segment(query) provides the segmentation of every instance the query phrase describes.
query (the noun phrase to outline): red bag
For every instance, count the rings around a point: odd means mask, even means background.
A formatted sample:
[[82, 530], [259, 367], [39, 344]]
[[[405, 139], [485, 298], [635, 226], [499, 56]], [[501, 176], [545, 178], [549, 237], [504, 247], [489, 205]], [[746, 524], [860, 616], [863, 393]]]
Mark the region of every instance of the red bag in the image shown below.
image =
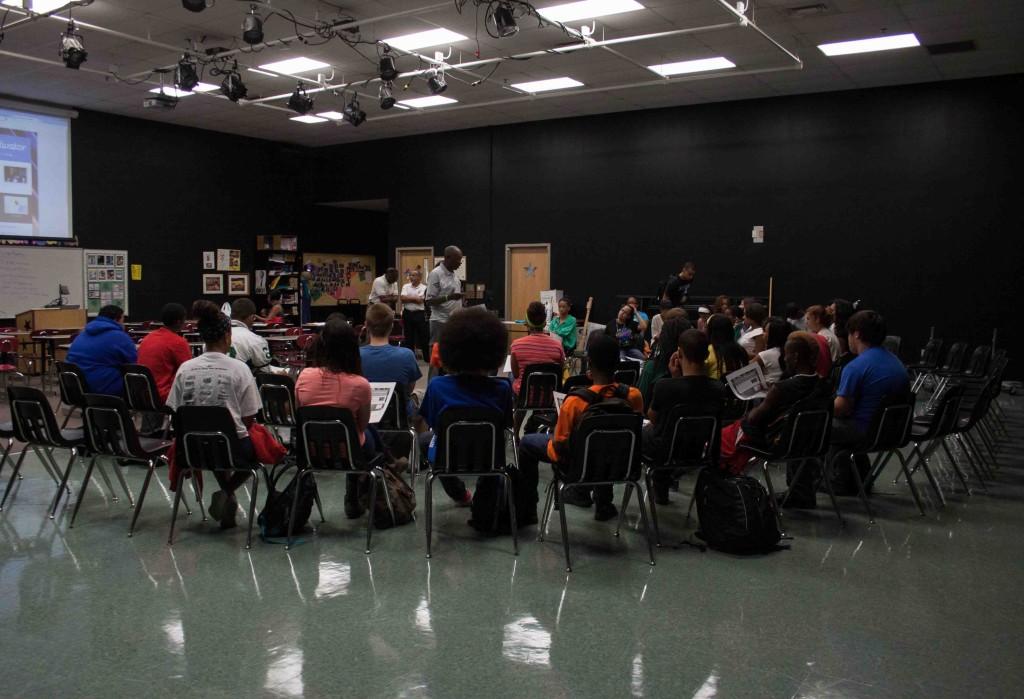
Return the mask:
[[[262, 424], [254, 423], [248, 428], [257, 462], [268, 465], [275, 465], [281, 462], [287, 454], [287, 449], [279, 442], [273, 436]], [[169, 463], [169, 469], [168, 474], [170, 482], [170, 490], [175, 492], [179, 474], [184, 467], [177, 464], [176, 457], [176, 440], [171, 446], [166, 455]], [[197, 472], [196, 477], [201, 488], [202, 485], [202, 474]]]
[[743, 475], [749, 458], [753, 455], [743, 446], [745, 440], [741, 428], [741, 422], [737, 420], [721, 430], [720, 468], [734, 475]]

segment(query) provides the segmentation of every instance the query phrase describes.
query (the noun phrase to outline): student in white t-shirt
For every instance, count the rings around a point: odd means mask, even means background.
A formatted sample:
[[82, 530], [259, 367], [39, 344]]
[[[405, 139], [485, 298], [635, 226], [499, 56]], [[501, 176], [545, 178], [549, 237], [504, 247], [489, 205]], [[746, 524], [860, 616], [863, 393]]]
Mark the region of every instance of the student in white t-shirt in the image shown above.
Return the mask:
[[396, 268], [388, 268], [384, 275], [374, 279], [368, 301], [369, 305], [377, 303], [384, 303], [394, 310], [399, 299], [398, 272]]
[[403, 285], [400, 296], [403, 307], [402, 313], [403, 331], [406, 347], [414, 351], [421, 350], [424, 362], [430, 360], [429, 333], [425, 308], [425, 295], [427, 287], [422, 281], [422, 273], [418, 268], [409, 272], [409, 282]]
[[781, 380], [784, 370], [784, 357], [783, 353], [785, 345], [791, 331], [791, 326], [786, 320], [772, 316], [765, 325], [765, 349], [757, 354], [754, 359], [761, 367], [769, 387]]
[[[198, 332], [205, 345], [205, 354], [185, 362], [178, 368], [166, 404], [176, 410], [182, 406], [221, 406], [227, 408], [233, 418], [238, 439], [238, 452], [233, 456], [238, 464], [250, 464], [256, 459], [248, 429], [262, 406], [256, 384], [250, 369], [240, 361], [227, 355], [232, 343], [231, 321], [210, 301], [197, 301], [193, 308], [193, 315], [198, 321]], [[222, 472], [213, 472], [221, 489], [213, 494], [210, 507], [210, 515], [219, 520], [222, 528], [236, 527], [237, 502], [234, 492], [252, 476], [250, 471], [232, 475]]]
[[267, 339], [257, 334], [250, 329], [257, 318], [255, 304], [250, 298], [239, 298], [232, 303], [231, 324], [232, 343], [230, 352], [232, 356], [248, 365], [253, 373], [287, 373], [285, 368], [272, 366], [272, 357]]
[[757, 302], [745, 302], [744, 314], [745, 322], [749, 329], [740, 336], [738, 343], [752, 358], [765, 348], [764, 330], [763, 325], [767, 315], [767, 310], [764, 305]]

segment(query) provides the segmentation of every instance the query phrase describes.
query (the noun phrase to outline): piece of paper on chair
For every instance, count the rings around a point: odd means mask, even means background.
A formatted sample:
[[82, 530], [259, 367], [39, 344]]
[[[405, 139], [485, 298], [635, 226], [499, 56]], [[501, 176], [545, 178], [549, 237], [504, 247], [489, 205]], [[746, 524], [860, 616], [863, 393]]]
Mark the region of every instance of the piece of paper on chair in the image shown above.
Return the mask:
[[560, 392], [553, 392], [553, 395], [556, 410], [559, 414], [563, 403], [566, 398], [567, 394]]
[[[376, 424], [381, 421], [395, 391], [396, 382], [370, 382], [372, 394], [371, 399], [369, 423]], [[399, 409], [405, 409], [401, 405]]]
[[511, 375], [512, 371], [511, 362], [511, 354], [507, 355], [504, 365], [501, 373], [506, 376]]
[[767, 392], [766, 380], [759, 364], [755, 362], [747, 365], [727, 375], [726, 381], [732, 391], [737, 398], [747, 401], [765, 397]]

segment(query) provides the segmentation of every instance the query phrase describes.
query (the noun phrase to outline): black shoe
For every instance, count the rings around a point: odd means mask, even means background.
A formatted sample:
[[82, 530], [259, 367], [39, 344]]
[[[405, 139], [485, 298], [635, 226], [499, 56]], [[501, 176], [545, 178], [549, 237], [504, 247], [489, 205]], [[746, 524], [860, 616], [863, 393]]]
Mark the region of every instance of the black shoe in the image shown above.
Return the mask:
[[816, 500], [813, 496], [809, 498], [806, 497], [792, 496], [787, 499], [787, 492], [776, 493], [775, 497], [777, 505], [786, 509], [816, 509]]
[[671, 502], [668, 492], [655, 488], [655, 501], [656, 505], [662, 506], [666, 506], [672, 503]]
[[221, 490], [217, 490], [211, 497], [211, 500], [209, 508], [209, 514], [212, 519], [219, 521], [223, 516], [224, 510], [228, 497], [227, 493]]
[[607, 503], [598, 503], [595, 512], [594, 519], [597, 521], [607, 521], [616, 518], [618, 515], [618, 511], [615, 505], [609, 502]]
[[578, 488], [567, 488], [561, 492], [561, 501], [567, 504], [585, 508], [592, 507], [593, 501], [589, 490]]
[[223, 512], [219, 518], [221, 529], [229, 529], [237, 526], [236, 516], [239, 508], [236, 498], [232, 495], [228, 495], [224, 505]]

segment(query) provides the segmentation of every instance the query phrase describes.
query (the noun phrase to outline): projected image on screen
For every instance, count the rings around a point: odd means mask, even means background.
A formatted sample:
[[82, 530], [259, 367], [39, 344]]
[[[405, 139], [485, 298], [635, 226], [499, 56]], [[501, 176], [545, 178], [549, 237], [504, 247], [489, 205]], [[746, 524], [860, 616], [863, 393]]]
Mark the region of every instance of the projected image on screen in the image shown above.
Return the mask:
[[69, 121], [65, 118], [4, 109], [0, 109], [0, 236], [20, 238], [70, 238], [72, 234], [70, 211]]

